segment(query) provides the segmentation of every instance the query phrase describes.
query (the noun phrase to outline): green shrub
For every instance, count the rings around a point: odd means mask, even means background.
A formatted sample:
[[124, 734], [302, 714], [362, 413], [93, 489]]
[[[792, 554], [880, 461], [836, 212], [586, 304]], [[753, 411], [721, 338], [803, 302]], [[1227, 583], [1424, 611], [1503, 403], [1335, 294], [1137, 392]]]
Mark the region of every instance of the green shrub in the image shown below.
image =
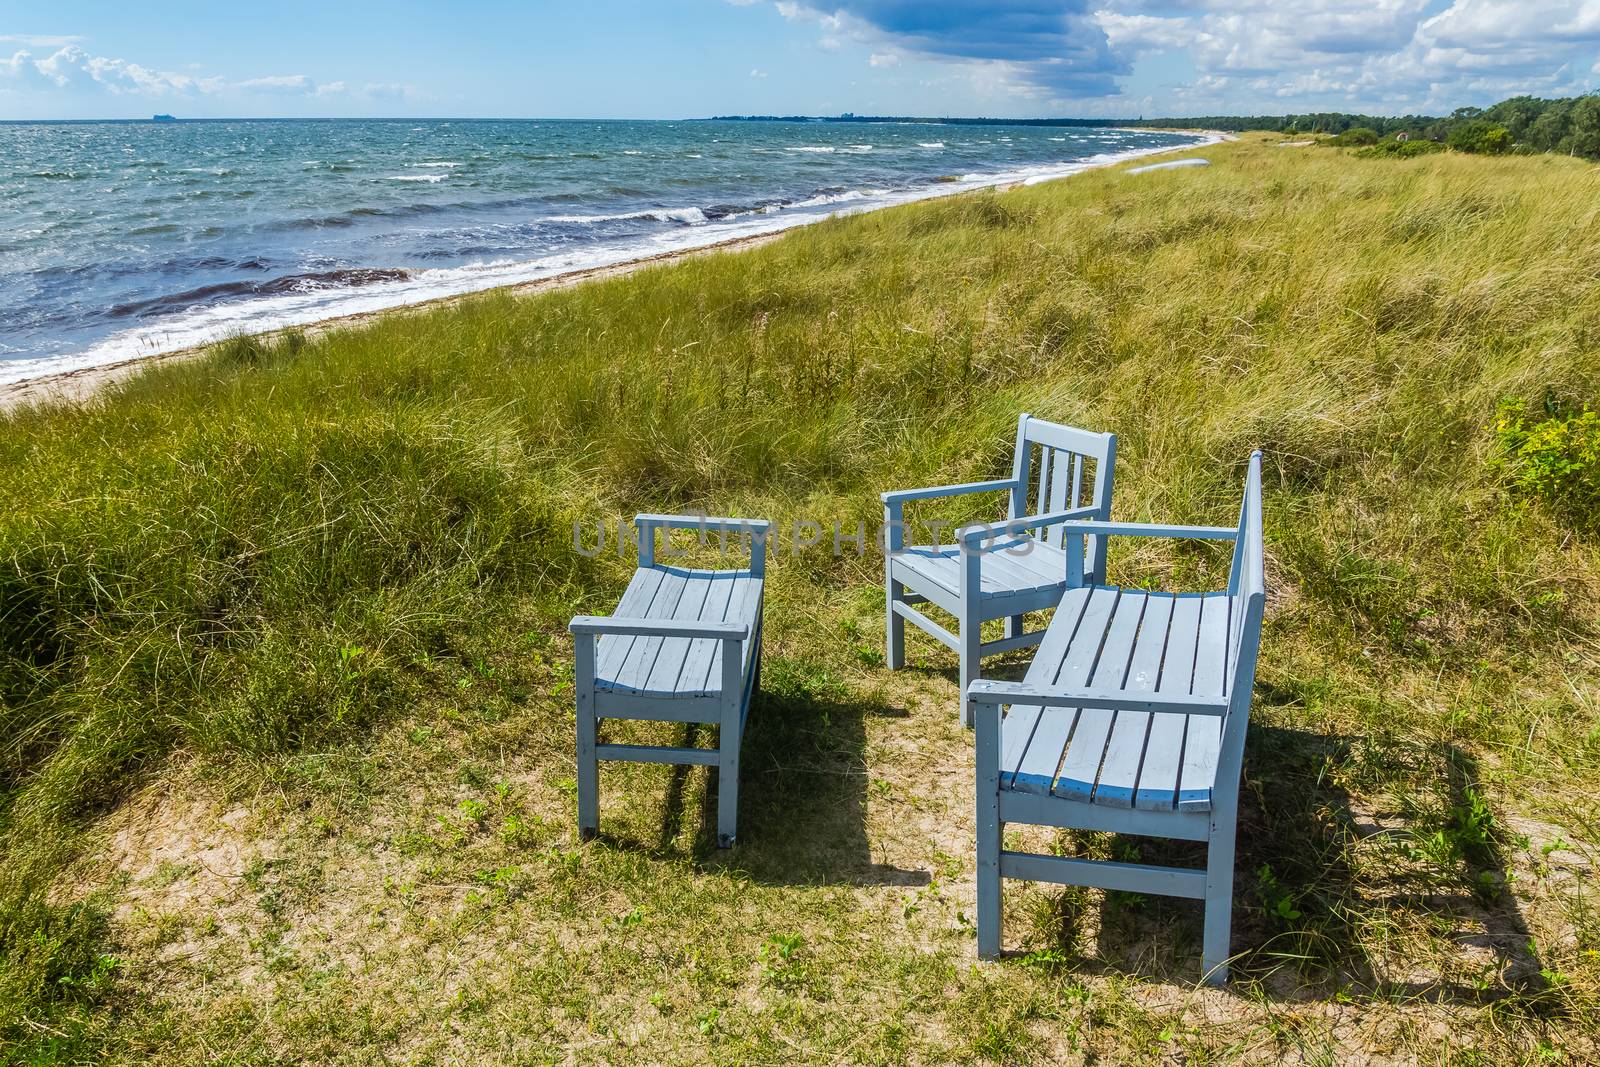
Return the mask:
[[1590, 532], [1600, 532], [1600, 413], [1586, 405], [1578, 412], [1549, 404], [1542, 416], [1531, 416], [1521, 400], [1503, 402], [1493, 428], [1501, 451], [1501, 461], [1519, 493], [1545, 503], [1575, 527]]
[[1363, 127], [1353, 127], [1325, 141], [1326, 145], [1337, 147], [1369, 146], [1375, 144], [1380, 140], [1377, 132], [1369, 128]]
[[1503, 126], [1483, 121], [1472, 121], [1456, 127], [1447, 134], [1447, 146], [1458, 151], [1480, 154], [1503, 154], [1511, 149], [1513, 142], [1512, 134]]
[[1411, 158], [1443, 151], [1446, 146], [1438, 142], [1427, 140], [1412, 140], [1406, 141], [1385, 140], [1361, 149], [1353, 154], [1365, 158]]

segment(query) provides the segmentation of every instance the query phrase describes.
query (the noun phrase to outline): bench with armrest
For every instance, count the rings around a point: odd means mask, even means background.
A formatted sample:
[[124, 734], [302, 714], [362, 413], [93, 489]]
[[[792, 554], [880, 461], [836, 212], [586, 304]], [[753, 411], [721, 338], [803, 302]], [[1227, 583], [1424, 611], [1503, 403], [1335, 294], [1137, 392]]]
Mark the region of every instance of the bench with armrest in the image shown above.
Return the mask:
[[[765, 552], [768, 525], [765, 521], [691, 516], [639, 515], [635, 520], [639, 536], [639, 564], [612, 617], [578, 616], [568, 626], [574, 636], [579, 836], [589, 839], [599, 831], [598, 767], [602, 760], [713, 766], [718, 769], [717, 845], [730, 848], [736, 838], [739, 756], [742, 733], [759, 676]], [[672, 566], [656, 560], [655, 532], [675, 529], [715, 532], [725, 543], [729, 534], [749, 539], [749, 565], [744, 569], [711, 570]], [[714, 724], [720, 729], [716, 748], [600, 743], [599, 726], [607, 718]]]
[[[979, 956], [992, 959], [1001, 949], [1001, 886], [1003, 877], [1202, 899], [1205, 903], [1202, 955], [1203, 980], [1217, 985], [1227, 981], [1235, 836], [1240, 773], [1265, 601], [1259, 452], [1251, 457], [1239, 525], [1228, 528], [1076, 521], [1063, 522], [1069, 557], [1084, 537], [1140, 536], [1231, 540], [1235, 546], [1227, 589], [1213, 592], [1159, 593], [1087, 582], [1068, 588], [1022, 683], [975, 680], [966, 693], [976, 724]], [[1004, 850], [1003, 824], [1011, 822], [1207, 842], [1205, 868], [1178, 868], [1077, 859]], [[989, 535], [979, 529], [962, 535], [979, 540]]]
[[[961, 692], [980, 675], [982, 657], [1038, 644], [1045, 631], [1023, 632], [1025, 613], [1055, 608], [1069, 584], [1104, 580], [1104, 538], [1064, 538], [1061, 525], [1072, 519], [1109, 519], [1115, 454], [1115, 435], [1090, 432], [1023, 415], [1019, 418], [1011, 478], [884, 493], [887, 667], [898, 670], [905, 663], [905, 623], [909, 621], [958, 653]], [[1006, 518], [982, 541], [906, 545], [905, 506], [910, 503], [1002, 492], [1007, 496]], [[953, 615], [958, 627], [954, 633], [918, 609], [928, 603]], [[979, 634], [984, 621], [1006, 619], [1005, 636], [985, 643]], [[962, 701], [963, 722], [971, 726]]]

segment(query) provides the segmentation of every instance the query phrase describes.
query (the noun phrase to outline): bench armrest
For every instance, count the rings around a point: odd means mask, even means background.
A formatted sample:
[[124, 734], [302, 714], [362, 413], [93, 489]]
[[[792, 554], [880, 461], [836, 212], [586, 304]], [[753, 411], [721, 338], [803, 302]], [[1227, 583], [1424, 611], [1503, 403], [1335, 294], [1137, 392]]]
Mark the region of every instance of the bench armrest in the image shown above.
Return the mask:
[[690, 515], [641, 514], [634, 517], [635, 526], [647, 526], [669, 529], [697, 529], [764, 534], [770, 527], [768, 520]]
[[576, 635], [621, 635], [670, 638], [741, 640], [748, 638], [750, 629], [746, 623], [706, 622], [691, 620], [654, 619], [619, 617], [577, 616], [569, 624], [569, 631]]
[[[655, 530], [687, 529], [699, 531], [700, 541], [704, 545], [707, 532], [716, 531], [721, 537], [721, 549], [726, 551], [728, 534], [733, 534], [741, 541], [748, 534], [751, 573], [757, 577], [764, 577], [767, 542], [770, 524], [767, 520], [693, 515], [673, 515], [640, 513], [633, 520], [638, 532], [639, 567], [649, 567], [655, 564]], [[663, 554], [677, 554], [670, 552], [670, 534], [667, 548]]]
[[1014, 490], [1018, 483], [1013, 479], [997, 480], [885, 492], [880, 494], [880, 499], [884, 505], [901, 504], [909, 501], [941, 498], [989, 491]]
[[977, 680], [968, 687], [967, 698], [975, 703], [988, 705], [1017, 704], [1057, 707], [1087, 707], [1114, 710], [1223, 716], [1229, 708], [1228, 696], [1200, 697], [1175, 694], [1112, 692], [1042, 686], [1026, 683], [985, 680]]
[[998, 523], [976, 523], [962, 528], [958, 533], [961, 543], [969, 547], [977, 547], [986, 541], [1048, 527], [1070, 523], [1096, 515], [1098, 509], [1091, 506], [1008, 519]]
[[1234, 541], [1238, 538], [1239, 529], [1232, 527], [1197, 526], [1081, 520], [1066, 523], [1066, 534], [1150, 537]]

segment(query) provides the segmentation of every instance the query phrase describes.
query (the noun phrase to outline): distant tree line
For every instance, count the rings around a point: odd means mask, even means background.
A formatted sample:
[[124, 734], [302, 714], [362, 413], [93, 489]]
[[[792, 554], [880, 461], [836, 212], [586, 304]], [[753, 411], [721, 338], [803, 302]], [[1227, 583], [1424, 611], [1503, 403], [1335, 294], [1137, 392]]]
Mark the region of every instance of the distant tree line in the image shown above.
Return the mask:
[[[1323, 112], [1269, 116], [1215, 116], [1121, 119], [1090, 119], [916, 118], [846, 114], [839, 116], [717, 116], [723, 120], [851, 123], [924, 122], [961, 126], [1122, 127], [1280, 132], [1287, 135], [1306, 134], [1333, 135], [1337, 144], [1378, 147], [1394, 142], [1431, 142], [1461, 151], [1495, 154], [1506, 152], [1554, 152], [1600, 160], [1600, 93], [1568, 98], [1543, 99], [1530, 96], [1513, 97], [1487, 108], [1463, 107], [1444, 117], [1418, 115], [1377, 116], [1335, 112]], [[1417, 148], [1397, 154], [1417, 154]]]
[[1136, 120], [1122, 125], [1235, 131], [1262, 130], [1286, 133], [1334, 134], [1339, 144], [1368, 145], [1403, 135], [1408, 140], [1424, 140], [1445, 144], [1457, 150], [1492, 154], [1511, 151], [1563, 153], [1600, 160], [1600, 94], [1547, 100], [1530, 96], [1513, 97], [1487, 108], [1460, 107], [1446, 117], [1412, 115], [1393, 117], [1328, 112], [1255, 117], [1219, 116]]

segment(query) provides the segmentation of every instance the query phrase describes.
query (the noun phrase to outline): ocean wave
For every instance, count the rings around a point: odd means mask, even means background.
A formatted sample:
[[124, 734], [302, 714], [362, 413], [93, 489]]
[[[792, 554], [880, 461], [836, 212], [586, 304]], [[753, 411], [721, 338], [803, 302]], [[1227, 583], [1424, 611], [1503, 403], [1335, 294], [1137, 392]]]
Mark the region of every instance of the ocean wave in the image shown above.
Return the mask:
[[792, 146], [786, 148], [785, 151], [796, 153], [809, 153], [830, 154], [836, 152], [835, 146]]
[[591, 225], [606, 222], [648, 219], [663, 222], [675, 222], [687, 225], [698, 225], [709, 221], [706, 213], [698, 207], [675, 209], [650, 209], [623, 213], [591, 215], [561, 215], [548, 217], [545, 221], [563, 223], [587, 224]]
[[461, 163], [452, 161], [431, 161], [412, 164], [412, 166], [419, 168], [448, 168], [453, 169], [461, 166]]
[[934, 142], [920, 142], [919, 147], [926, 149], [942, 149], [946, 148], [945, 142], [939, 141]]
[[424, 175], [389, 175], [386, 180], [398, 181], [436, 183], [442, 181], [447, 176], [440, 174], [428, 174]]
[[818, 207], [861, 200], [871, 197], [880, 197], [890, 195], [890, 191], [885, 189], [852, 190], [826, 191], [803, 200], [785, 206], [795, 208], [803, 208]]
[[115, 305], [106, 312], [113, 318], [144, 317], [171, 312], [232, 297], [309, 293], [333, 289], [342, 289], [388, 282], [405, 281], [413, 272], [397, 268], [347, 268], [338, 270], [289, 275], [263, 281], [245, 280], [214, 284], [176, 293]]

